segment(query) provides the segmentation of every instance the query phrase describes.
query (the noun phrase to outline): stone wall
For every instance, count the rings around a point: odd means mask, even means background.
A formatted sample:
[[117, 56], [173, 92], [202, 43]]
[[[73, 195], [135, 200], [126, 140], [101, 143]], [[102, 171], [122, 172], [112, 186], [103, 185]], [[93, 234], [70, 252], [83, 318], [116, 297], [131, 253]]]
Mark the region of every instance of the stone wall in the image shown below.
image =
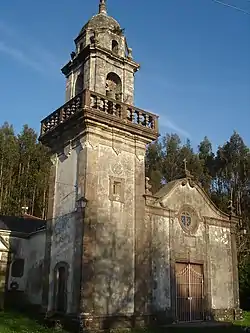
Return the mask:
[[230, 309], [234, 308], [233, 275], [232, 251], [231, 248], [231, 234], [229, 228], [224, 228], [216, 226], [209, 226], [209, 256], [211, 268], [210, 270], [211, 274], [211, 291], [212, 309]]
[[[92, 306], [95, 314], [103, 315], [107, 315], [123, 313], [132, 314], [134, 311], [134, 256], [135, 204], [135, 185], [136, 179], [139, 175], [135, 171], [136, 162], [139, 158], [142, 166], [141, 170], [144, 172], [144, 153], [143, 148], [138, 145], [136, 150], [136, 145], [132, 137], [125, 133], [116, 134], [106, 131], [105, 136], [102, 129], [98, 128], [92, 128], [91, 132], [85, 137], [83, 145], [87, 148], [87, 163], [86, 182], [85, 186], [88, 203], [85, 224], [93, 227], [90, 241], [93, 245], [91, 249], [94, 260], [93, 273], [91, 279], [91, 283], [93, 287], [92, 302]], [[117, 196], [113, 194], [114, 182], [120, 183], [120, 191]], [[87, 307], [85, 298], [83, 306]]]
[[[233, 313], [238, 310], [237, 283], [233, 283], [236, 278], [238, 282], [237, 271], [237, 262], [234, 262], [233, 250], [232, 227], [228, 216], [224, 215], [213, 206], [198, 187], [193, 187], [188, 184], [184, 185], [180, 182], [177, 185], [169, 188], [160, 200], [162, 204], [154, 207], [147, 206], [152, 221], [153, 257], [153, 296], [152, 298], [153, 312], [171, 313], [173, 319], [175, 318], [176, 310], [175, 277], [175, 262], [182, 262], [200, 264], [203, 266], [204, 278], [204, 318], [212, 318], [216, 319], [224, 317], [233, 319]], [[191, 209], [194, 226], [191, 232], [186, 232], [183, 227], [181, 221], [181, 212], [186, 209]]]
[[[121, 81], [122, 89], [122, 101], [133, 106], [134, 100], [134, 72], [138, 65], [127, 58], [126, 53], [126, 49], [125, 36], [114, 34], [109, 29], [103, 30], [97, 28], [94, 34], [93, 29], [87, 30], [83, 38], [83, 47], [90, 46], [89, 56], [84, 59], [82, 63], [73, 66], [71, 71], [66, 78], [66, 101], [75, 96], [75, 86], [77, 78], [79, 74], [83, 74], [83, 89], [88, 89], [106, 96], [106, 78], [109, 73], [114, 73], [118, 75]], [[118, 44], [117, 53], [112, 52], [112, 41], [115, 40]], [[94, 35], [94, 43], [91, 44], [91, 39]], [[79, 40], [77, 45], [82, 44]], [[79, 50], [76, 51], [77, 55], [79, 54]]]
[[77, 179], [78, 165], [78, 149], [76, 146], [72, 147], [70, 145], [65, 147], [63, 152], [56, 159], [55, 163], [56, 167], [55, 184], [55, 190], [53, 216], [51, 223], [51, 233], [46, 236], [51, 238], [49, 284], [48, 311], [54, 311], [55, 283], [55, 268], [57, 264], [61, 262], [67, 264], [69, 268], [67, 283], [67, 312], [71, 313], [75, 302], [73, 290], [74, 290], [74, 261], [76, 230], [76, 224], [78, 220], [78, 216], [76, 210], [76, 202], [78, 195]]
[[[27, 280], [27, 276], [29, 259], [29, 241], [27, 238], [9, 237], [8, 238], [8, 243], [13, 255], [12, 256], [12, 261], [10, 264], [10, 273], [8, 279], [8, 290], [11, 290], [11, 284], [13, 283], [17, 283], [18, 285], [18, 291], [24, 293], [26, 289]], [[19, 277], [13, 277], [11, 274], [12, 267], [13, 263], [16, 259], [24, 259], [24, 269], [23, 276]]]
[[152, 215], [151, 219], [152, 223], [152, 248], [153, 258], [152, 262], [153, 270], [153, 289], [152, 298], [153, 312], [169, 311], [171, 307], [171, 278], [170, 253], [170, 248], [169, 225], [169, 218], [162, 216]]
[[43, 271], [45, 248], [45, 231], [41, 231], [31, 235], [28, 240], [28, 254], [29, 254], [25, 269], [26, 275], [26, 283], [25, 292], [27, 296], [30, 303], [38, 305], [42, 305], [42, 281], [43, 277], [42, 275]]
[[[27, 236], [17, 237], [17, 235], [11, 235], [9, 232], [3, 231], [2, 236], [7, 246], [4, 244], [4, 248], [1, 253], [1, 243], [0, 246], [1, 257], [0, 261], [2, 265], [2, 274], [5, 273], [5, 279], [7, 285], [8, 301], [17, 303], [17, 297], [20, 297], [19, 301], [24, 302], [23, 306], [30, 304], [41, 305], [42, 299], [41, 300], [42, 292], [42, 270], [44, 261], [45, 243], [45, 229]], [[12, 276], [12, 267], [14, 262], [19, 259], [24, 259], [23, 274], [18, 277], [16, 276]], [[13, 289], [13, 283], [17, 286]], [[2, 275], [2, 280], [3, 282], [4, 277]]]

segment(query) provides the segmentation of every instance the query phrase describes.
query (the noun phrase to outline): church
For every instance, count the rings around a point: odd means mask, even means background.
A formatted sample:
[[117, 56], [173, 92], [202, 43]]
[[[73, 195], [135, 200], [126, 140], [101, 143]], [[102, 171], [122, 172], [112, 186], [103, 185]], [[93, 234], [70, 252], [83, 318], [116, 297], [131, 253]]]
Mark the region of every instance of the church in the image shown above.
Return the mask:
[[219, 210], [187, 170], [182, 178], [168, 183], [153, 195], [150, 190], [150, 181], [145, 174], [145, 147], [159, 137], [158, 116], [134, 106], [134, 78], [140, 66], [135, 60], [123, 30], [115, 19], [109, 16], [105, 0], [100, 0], [98, 13], [85, 24], [75, 40], [75, 51], [71, 53], [69, 62], [61, 69], [66, 79], [65, 104], [41, 121], [40, 142], [50, 148], [52, 164], [50, 174], [49, 202], [47, 221], [40, 221], [26, 230], [12, 230], [13, 226], [8, 224], [3, 230], [0, 223], [0, 265], [5, 277], [1, 285], [7, 295], [20, 292], [26, 301], [39, 307], [47, 319], [64, 318], [78, 324], [84, 329], [98, 329], [118, 327], [145, 327], [151, 325], [163, 325], [180, 322], [225, 321], [240, 317], [236, 242], [235, 231], [238, 220], [233, 214], [227, 214]]

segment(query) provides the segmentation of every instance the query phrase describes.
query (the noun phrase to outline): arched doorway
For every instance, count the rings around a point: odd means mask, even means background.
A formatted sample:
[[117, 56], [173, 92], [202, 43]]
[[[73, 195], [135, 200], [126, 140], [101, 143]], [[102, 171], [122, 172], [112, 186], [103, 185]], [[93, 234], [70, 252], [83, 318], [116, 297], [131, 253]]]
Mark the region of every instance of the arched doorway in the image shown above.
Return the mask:
[[63, 262], [59, 262], [55, 267], [54, 274], [55, 278], [54, 283], [55, 281], [55, 286], [54, 301], [55, 311], [65, 313], [67, 310], [67, 291], [68, 271], [68, 264]]
[[106, 93], [107, 97], [108, 97], [121, 101], [122, 97], [122, 83], [120, 77], [115, 73], [111, 72], [107, 75], [106, 82]]

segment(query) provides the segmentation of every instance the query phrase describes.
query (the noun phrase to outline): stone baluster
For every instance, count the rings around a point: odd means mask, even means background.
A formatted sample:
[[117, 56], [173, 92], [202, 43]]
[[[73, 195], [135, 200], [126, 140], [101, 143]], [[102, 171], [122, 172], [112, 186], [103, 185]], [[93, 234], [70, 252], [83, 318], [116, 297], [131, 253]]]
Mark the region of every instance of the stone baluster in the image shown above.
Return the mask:
[[105, 99], [103, 99], [103, 112], [108, 113], [108, 101]]
[[117, 111], [116, 107], [116, 103], [114, 102], [112, 102], [112, 115], [114, 115], [115, 116]]
[[95, 98], [97, 99], [96, 102], [96, 106], [97, 110], [101, 110], [101, 106], [102, 102], [100, 97], [98, 96]]
[[142, 111], [138, 111], [136, 112], [137, 114], [138, 120], [138, 124], [140, 125], [144, 125], [143, 124], [144, 117]]

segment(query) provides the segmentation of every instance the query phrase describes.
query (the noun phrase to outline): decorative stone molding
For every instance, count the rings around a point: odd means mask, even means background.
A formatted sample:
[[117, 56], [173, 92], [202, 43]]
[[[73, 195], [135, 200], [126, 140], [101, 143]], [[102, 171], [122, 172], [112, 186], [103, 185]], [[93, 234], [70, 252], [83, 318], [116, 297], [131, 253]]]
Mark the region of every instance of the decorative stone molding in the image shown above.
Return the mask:
[[111, 166], [111, 169], [115, 176], [121, 176], [123, 173], [124, 172], [122, 164], [119, 162], [117, 162], [117, 163]]

